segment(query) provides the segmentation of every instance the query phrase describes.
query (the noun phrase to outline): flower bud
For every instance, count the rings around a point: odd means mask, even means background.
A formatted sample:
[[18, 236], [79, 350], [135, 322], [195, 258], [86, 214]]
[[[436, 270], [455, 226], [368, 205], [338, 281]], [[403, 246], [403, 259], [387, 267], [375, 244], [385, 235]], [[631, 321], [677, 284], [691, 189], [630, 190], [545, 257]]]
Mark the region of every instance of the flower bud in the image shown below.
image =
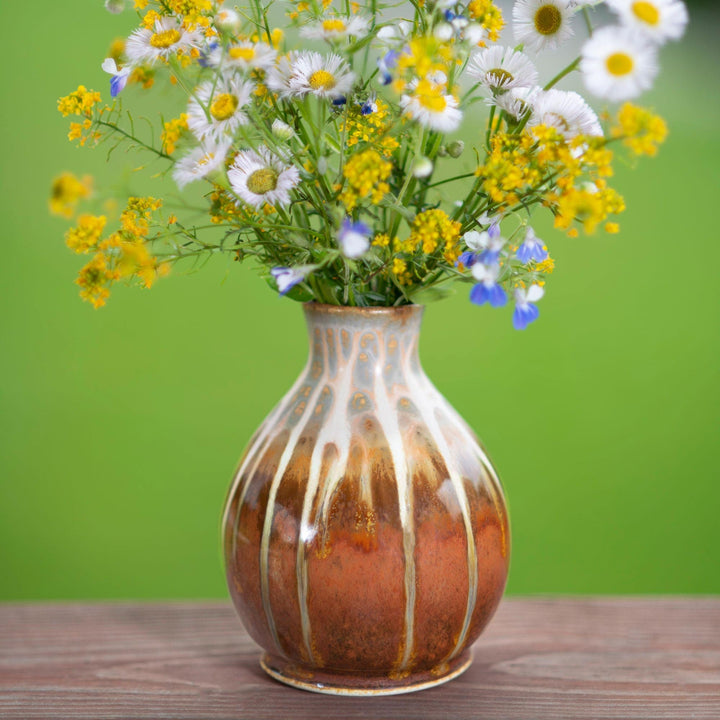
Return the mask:
[[242, 25], [240, 15], [235, 10], [228, 8], [222, 8], [215, 14], [215, 25], [219, 30], [227, 32], [236, 33], [240, 30]]
[[455, 32], [452, 26], [448, 23], [443, 22], [437, 25], [434, 30], [434, 35], [436, 39], [442, 42], [447, 42], [454, 36]]
[[413, 165], [412, 172], [413, 176], [417, 178], [424, 178], [429, 176], [433, 171], [433, 164], [431, 160], [425, 156], [421, 156], [416, 159]]
[[464, 150], [464, 142], [460, 140], [456, 140], [447, 145], [447, 151], [449, 155], [453, 158], [459, 158], [462, 154]]
[[124, 0], [105, 0], [105, 7], [107, 11], [113, 14], [118, 14], [122, 13], [125, 8]]
[[281, 140], [290, 140], [295, 134], [294, 129], [289, 125], [279, 119], [275, 119], [272, 124], [272, 132], [274, 136]]
[[469, 44], [474, 46], [487, 39], [487, 32], [483, 26], [477, 23], [469, 23], [464, 30], [464, 38]]

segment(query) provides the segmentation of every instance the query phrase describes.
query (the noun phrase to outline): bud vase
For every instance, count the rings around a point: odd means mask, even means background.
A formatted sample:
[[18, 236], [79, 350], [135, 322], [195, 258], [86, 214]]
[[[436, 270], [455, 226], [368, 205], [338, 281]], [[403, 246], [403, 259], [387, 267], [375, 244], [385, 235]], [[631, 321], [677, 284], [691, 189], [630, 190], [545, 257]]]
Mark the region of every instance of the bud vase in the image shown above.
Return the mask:
[[499, 478], [474, 434], [428, 379], [419, 362], [418, 345], [422, 306], [390, 308], [348, 308], [309, 303], [304, 306], [310, 337], [309, 361], [298, 379], [251, 439], [228, 494], [223, 521], [223, 540], [229, 589], [238, 614], [252, 637], [265, 651], [260, 664], [269, 675], [291, 686], [323, 693], [373, 695], [409, 692], [441, 684], [461, 674], [472, 662], [470, 647], [495, 612], [505, 585], [509, 560], [509, 525]]

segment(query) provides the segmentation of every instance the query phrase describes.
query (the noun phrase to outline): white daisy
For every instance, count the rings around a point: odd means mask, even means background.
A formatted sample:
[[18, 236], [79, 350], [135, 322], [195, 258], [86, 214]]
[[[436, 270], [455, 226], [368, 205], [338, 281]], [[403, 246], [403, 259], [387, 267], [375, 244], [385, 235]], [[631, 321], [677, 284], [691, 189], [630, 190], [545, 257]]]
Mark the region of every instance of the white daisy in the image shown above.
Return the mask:
[[483, 49], [473, 54], [468, 64], [467, 72], [470, 77], [476, 80], [496, 94], [501, 94], [511, 89], [521, 87], [530, 87], [536, 84], [539, 76], [534, 64], [524, 53], [500, 46], [495, 46]]
[[126, 42], [125, 53], [130, 64], [152, 63], [161, 57], [166, 58], [181, 51], [189, 49], [198, 45], [200, 40], [199, 35], [195, 32], [189, 32], [184, 29], [177, 20], [171, 17], [162, 17], [155, 21], [153, 29], [139, 28], [132, 33]]
[[191, 182], [205, 177], [222, 166], [230, 146], [229, 140], [218, 144], [210, 138], [178, 161], [173, 169], [173, 177], [179, 188], [181, 189]]
[[255, 43], [243, 41], [231, 45], [226, 49], [218, 45], [208, 56], [208, 66], [217, 67], [222, 63], [223, 68], [236, 68], [246, 72], [256, 69], [268, 70], [274, 66], [277, 53], [270, 45], [261, 42]]
[[578, 93], [553, 89], [546, 91], [540, 91], [534, 96], [532, 113], [527, 126], [544, 125], [554, 128], [569, 140], [578, 135], [593, 136], [601, 136], [603, 132], [596, 114]]
[[287, 205], [290, 201], [289, 191], [299, 183], [300, 177], [298, 169], [293, 166], [285, 165], [281, 159], [274, 155], [262, 145], [257, 151], [242, 151], [238, 153], [228, 173], [228, 178], [232, 189], [243, 202], [256, 208], [265, 205]]
[[613, 101], [619, 101], [635, 97], [650, 88], [658, 70], [657, 55], [656, 48], [642, 36], [629, 28], [617, 27], [605, 27], [595, 32], [582, 48], [580, 68], [583, 74], [586, 86], [596, 96]]
[[415, 81], [408, 86], [412, 93], [401, 95], [400, 105], [406, 115], [420, 124], [440, 132], [452, 132], [458, 128], [462, 119], [462, 111], [458, 108], [459, 103], [455, 96], [445, 93], [445, 87], [424, 79], [419, 81]]
[[321, 39], [330, 41], [343, 39], [350, 36], [358, 38], [364, 37], [367, 33], [369, 22], [367, 18], [358, 15], [349, 17], [331, 17], [322, 21], [308, 25], [302, 28], [300, 32], [301, 36], [314, 39]]
[[355, 75], [344, 60], [337, 53], [324, 56], [316, 52], [300, 52], [292, 65], [292, 74], [289, 81], [290, 93], [297, 97], [303, 97], [310, 93], [323, 98], [334, 98], [345, 95], [351, 90], [355, 81]]
[[518, 44], [522, 43], [526, 49], [530, 49], [537, 52], [548, 49], [554, 49], [574, 34], [570, 22], [573, 12], [569, 7], [567, 0], [516, 0], [513, 9], [513, 27], [515, 40]]
[[619, 15], [623, 25], [636, 29], [655, 42], [661, 44], [668, 40], [677, 40], [683, 35], [688, 21], [688, 13], [685, 4], [680, 0], [607, 0], [608, 6]]
[[290, 82], [293, 75], [293, 68], [297, 60], [299, 54], [296, 50], [277, 58], [275, 65], [269, 69], [265, 82], [267, 86], [282, 97], [287, 97], [291, 95]]
[[540, 88], [524, 88], [516, 88], [487, 100], [488, 104], [494, 104], [516, 120], [519, 120], [532, 111], [535, 98], [539, 92], [542, 92]]
[[238, 127], [248, 123], [248, 116], [241, 109], [249, 103], [252, 97], [254, 86], [251, 82], [241, 80], [236, 77], [229, 76], [217, 82], [209, 80], [199, 85], [188, 106], [188, 126], [200, 141], [209, 138], [219, 141], [234, 134]]

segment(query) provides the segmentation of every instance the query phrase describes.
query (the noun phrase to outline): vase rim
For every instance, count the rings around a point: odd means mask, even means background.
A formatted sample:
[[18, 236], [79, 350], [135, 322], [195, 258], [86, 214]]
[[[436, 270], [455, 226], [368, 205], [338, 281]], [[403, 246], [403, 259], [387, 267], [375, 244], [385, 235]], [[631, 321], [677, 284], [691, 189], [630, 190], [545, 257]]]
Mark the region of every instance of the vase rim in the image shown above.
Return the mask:
[[303, 303], [304, 312], [320, 315], [369, 316], [389, 316], [398, 317], [415, 315], [423, 313], [424, 305], [417, 304], [413, 304], [398, 306], [371, 306], [363, 307], [325, 304], [314, 301]]

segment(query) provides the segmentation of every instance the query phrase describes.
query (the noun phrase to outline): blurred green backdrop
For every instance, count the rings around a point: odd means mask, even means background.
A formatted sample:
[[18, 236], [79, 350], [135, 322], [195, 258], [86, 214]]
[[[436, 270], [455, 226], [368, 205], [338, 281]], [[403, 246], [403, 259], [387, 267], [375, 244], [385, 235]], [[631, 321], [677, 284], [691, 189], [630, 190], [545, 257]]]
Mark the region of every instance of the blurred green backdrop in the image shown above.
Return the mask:
[[[0, 599], [221, 597], [226, 594], [218, 537], [220, 511], [234, 466], [253, 430], [291, 383], [304, 361], [305, 339], [300, 307], [271, 293], [249, 268], [218, 260], [197, 273], [176, 273], [149, 291], [118, 288], [105, 309], [97, 311], [79, 301], [73, 280], [81, 262], [64, 247], [65, 222], [47, 215], [47, 193], [52, 178], [62, 170], [95, 174], [99, 183], [158, 192], [148, 176], [129, 176], [140, 157], [116, 155], [109, 169], [102, 153], [76, 149], [65, 140], [67, 124], [55, 111], [55, 100], [82, 83], [107, 92], [108, 77], [98, 68], [111, 39], [130, 30], [133, 17], [107, 15], [100, 0], [66, 0], [61, 3], [0, 3], [8, 62], [0, 89], [3, 110], [1, 214], [5, 251], [0, 267], [3, 308], [1, 368]], [[720, 475], [717, 456], [720, 424], [718, 188], [720, 96], [715, 70], [720, 63], [718, 16], [698, 6], [686, 41], [663, 50], [664, 72], [644, 104], [652, 104], [670, 121], [671, 137], [659, 156], [632, 169], [619, 164], [616, 183], [629, 204], [620, 235], [571, 240], [539, 223], [557, 262], [537, 324], [523, 334], [512, 330], [509, 312], [471, 307], [464, 292], [426, 311], [422, 353], [428, 374], [482, 437], [502, 475], [511, 508], [513, 552], [510, 593], [720, 593]]]

